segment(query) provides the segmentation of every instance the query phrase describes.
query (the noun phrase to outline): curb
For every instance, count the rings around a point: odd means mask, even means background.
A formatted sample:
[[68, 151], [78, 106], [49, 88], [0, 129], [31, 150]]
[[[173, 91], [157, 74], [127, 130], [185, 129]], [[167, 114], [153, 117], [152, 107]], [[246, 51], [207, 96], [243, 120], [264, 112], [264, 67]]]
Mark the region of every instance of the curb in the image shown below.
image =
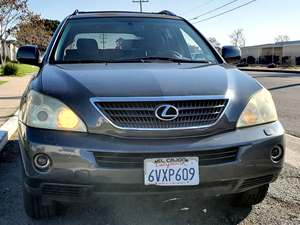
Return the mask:
[[17, 112], [6, 121], [0, 128], [0, 153], [8, 141], [13, 135], [16, 132], [18, 124], [18, 116], [19, 110], [17, 110]]
[[286, 142], [286, 146], [285, 159], [284, 162], [296, 168], [300, 168], [300, 138], [287, 134], [285, 136]]
[[300, 73], [300, 71], [284, 70], [279, 70], [263, 69], [247, 68], [238, 67], [239, 70], [245, 71], [260, 72], [272, 72], [277, 73], [275, 72], [280, 73]]

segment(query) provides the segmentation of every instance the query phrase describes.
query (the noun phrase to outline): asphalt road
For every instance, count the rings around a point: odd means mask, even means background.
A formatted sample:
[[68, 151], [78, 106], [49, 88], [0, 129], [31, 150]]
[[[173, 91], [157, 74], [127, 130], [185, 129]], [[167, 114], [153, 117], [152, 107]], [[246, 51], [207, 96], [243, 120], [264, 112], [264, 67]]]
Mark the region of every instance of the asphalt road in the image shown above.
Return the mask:
[[[26, 216], [23, 209], [22, 194], [21, 171], [21, 166], [18, 154], [18, 146], [16, 141], [10, 141], [0, 156], [0, 225], [31, 225], [35, 224], [48, 225], [95, 225], [189, 225], [194, 225], [239, 224], [243, 225], [258, 224], [300, 224], [300, 170], [286, 164], [284, 169], [278, 180], [270, 186], [269, 192], [264, 202], [256, 206], [249, 208], [234, 208], [229, 205], [229, 199], [224, 197], [206, 198], [199, 196], [187, 196], [184, 198], [178, 199], [174, 196], [145, 197], [139, 196], [113, 196], [102, 198], [92, 203], [73, 205], [65, 209], [65, 214], [57, 218], [40, 221], [33, 221]], [[299, 104], [300, 94], [300, 76], [297, 75], [291, 76], [275, 74], [251, 73], [255, 77], [271, 90], [278, 108], [280, 119], [289, 133], [300, 136], [300, 125], [296, 118], [300, 118]]]
[[300, 137], [300, 73], [292, 73], [294, 74], [286, 73], [274, 73], [250, 72], [249, 74], [255, 78], [271, 91], [274, 100], [276, 105], [279, 118], [287, 132], [288, 133], [295, 136]]

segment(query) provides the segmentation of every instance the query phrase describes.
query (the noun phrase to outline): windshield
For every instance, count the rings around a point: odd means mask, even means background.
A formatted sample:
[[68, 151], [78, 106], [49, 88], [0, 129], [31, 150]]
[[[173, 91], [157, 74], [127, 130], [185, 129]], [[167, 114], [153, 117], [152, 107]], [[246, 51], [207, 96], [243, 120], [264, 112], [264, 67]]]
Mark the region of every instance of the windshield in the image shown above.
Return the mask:
[[174, 60], [186, 62], [219, 63], [213, 53], [201, 37], [184, 21], [171, 19], [143, 18], [86, 18], [81, 20], [76, 19], [70, 20], [66, 25], [55, 50], [54, 57], [54, 63], [79, 63], [135, 61], [154, 60]]

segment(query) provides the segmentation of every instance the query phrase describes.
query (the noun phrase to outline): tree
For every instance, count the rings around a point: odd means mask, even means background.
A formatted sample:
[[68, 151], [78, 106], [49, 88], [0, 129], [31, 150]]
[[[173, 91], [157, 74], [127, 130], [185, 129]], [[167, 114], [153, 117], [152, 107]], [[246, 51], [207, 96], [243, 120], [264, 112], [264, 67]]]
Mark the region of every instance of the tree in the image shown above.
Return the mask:
[[28, 0], [0, 0], [0, 45], [2, 50], [0, 53], [0, 63], [3, 65], [6, 61], [6, 55], [5, 46], [8, 39], [13, 31], [14, 28], [16, 24], [26, 16], [28, 12], [28, 8], [27, 4]]
[[41, 50], [45, 50], [51, 38], [52, 32], [53, 31], [47, 29], [45, 25], [44, 21], [39, 15], [35, 15], [31, 13], [25, 20], [21, 22], [17, 25], [15, 35], [17, 40], [20, 45], [33, 44], [37, 45]]
[[242, 29], [237, 29], [233, 31], [234, 32], [230, 35], [231, 43], [235, 46], [240, 47], [244, 47], [245, 45], [246, 40], [244, 34], [244, 30]]
[[215, 48], [219, 49], [221, 46], [221, 45], [217, 40], [215, 37], [209, 37], [208, 40]]
[[46, 29], [46, 30], [51, 31], [51, 36], [53, 35], [60, 23], [61, 22], [57, 20], [43, 19], [44, 25]]
[[275, 38], [275, 42], [285, 42], [290, 40], [290, 37], [287, 35], [279, 35]]

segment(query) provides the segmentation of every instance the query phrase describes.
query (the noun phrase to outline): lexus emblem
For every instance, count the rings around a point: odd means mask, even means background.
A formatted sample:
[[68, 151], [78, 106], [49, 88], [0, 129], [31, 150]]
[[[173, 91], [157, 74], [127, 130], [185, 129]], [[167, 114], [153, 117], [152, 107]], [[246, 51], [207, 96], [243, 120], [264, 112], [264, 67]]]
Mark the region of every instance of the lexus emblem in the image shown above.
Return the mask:
[[170, 121], [174, 120], [178, 117], [179, 113], [178, 109], [175, 107], [171, 105], [165, 104], [166, 105], [161, 105], [156, 108], [155, 112], [155, 116], [159, 119], [163, 121]]

